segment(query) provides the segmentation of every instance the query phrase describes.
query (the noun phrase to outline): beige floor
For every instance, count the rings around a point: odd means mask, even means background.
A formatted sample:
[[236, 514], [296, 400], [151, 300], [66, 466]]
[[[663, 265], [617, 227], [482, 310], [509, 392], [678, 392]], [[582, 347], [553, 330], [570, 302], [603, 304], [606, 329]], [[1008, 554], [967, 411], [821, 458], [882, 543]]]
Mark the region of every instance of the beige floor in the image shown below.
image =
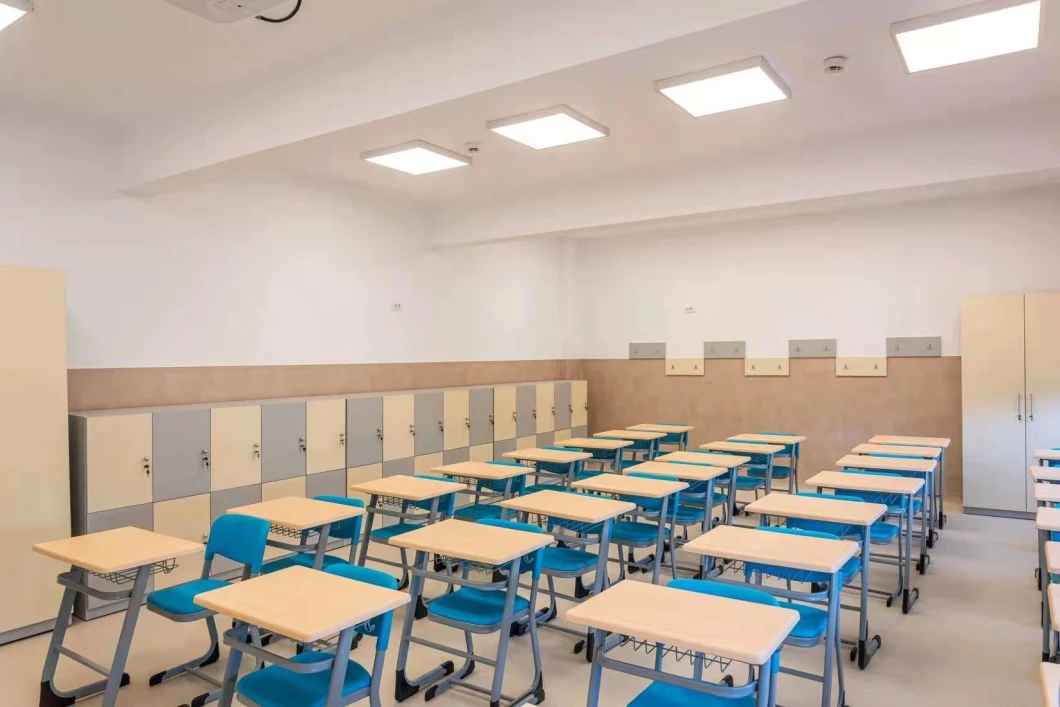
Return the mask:
[[[870, 617], [872, 632], [882, 634], [883, 646], [866, 672], [847, 668], [848, 702], [853, 707], [890, 707], [894, 705], [955, 706], [1039, 705], [1037, 678], [1039, 654], [1038, 598], [1031, 573], [1035, 565], [1034, 532], [1030, 522], [964, 516], [952, 512], [927, 576], [915, 578], [923, 596], [911, 616], [873, 600]], [[129, 668], [133, 683], [122, 691], [120, 706], [177, 706], [203, 691], [201, 682], [183, 677], [157, 688], [147, 688], [148, 675], [198, 654], [205, 648], [203, 627], [177, 626], [144, 611], [135, 637]], [[40, 671], [48, 637], [40, 636], [0, 648], [0, 702], [7, 707], [30, 707], [37, 704]], [[547, 703], [564, 707], [584, 704], [589, 668], [580, 656], [571, 655], [572, 640], [560, 633], [542, 631]], [[67, 635], [70, 646], [98, 659], [106, 660], [119, 627], [120, 615], [73, 626]], [[643, 680], [605, 672], [600, 705], [625, 705], [646, 684]], [[514, 641], [505, 682], [509, 693], [521, 692], [529, 678], [531, 657], [527, 638]], [[787, 707], [820, 705], [819, 686], [788, 676], [780, 677], [780, 702]], [[820, 650], [785, 648], [784, 664], [819, 671]], [[433, 701], [440, 706], [489, 704], [480, 696], [453, 689]], [[409, 669], [414, 674], [442, 660], [428, 649], [413, 646]], [[416, 624], [416, 632], [456, 645], [460, 637], [448, 629], [422, 621]], [[92, 679], [92, 674], [64, 658], [59, 673], [60, 684]], [[383, 705], [393, 705], [393, 670], [398, 630], [394, 632], [383, 691]], [[371, 661], [372, 642], [365, 640], [355, 655], [364, 662]], [[844, 612], [844, 635], [856, 630], [855, 615]], [[492, 673], [481, 665], [473, 678], [486, 685]], [[873, 577], [878, 586], [894, 577], [883, 567]], [[496, 641], [483, 639], [476, 644], [489, 654]], [[96, 697], [82, 704], [97, 705], [102, 701]], [[405, 704], [421, 704], [418, 695]]]

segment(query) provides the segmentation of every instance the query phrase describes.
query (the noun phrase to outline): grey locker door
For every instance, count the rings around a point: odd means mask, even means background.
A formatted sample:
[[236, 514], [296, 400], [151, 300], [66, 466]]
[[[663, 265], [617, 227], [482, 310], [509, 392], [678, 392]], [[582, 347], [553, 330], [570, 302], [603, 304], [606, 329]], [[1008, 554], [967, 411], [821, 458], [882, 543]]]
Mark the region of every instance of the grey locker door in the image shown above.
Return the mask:
[[470, 437], [470, 446], [492, 443], [494, 439], [494, 429], [491, 419], [494, 409], [492, 387], [482, 389], [471, 389], [470, 394], [470, 418], [471, 422]]
[[[86, 532], [91, 533], [131, 526], [153, 531], [154, 504], [143, 504], [88, 514]], [[76, 597], [75, 612], [78, 617], [85, 620], [92, 619], [124, 609], [128, 606], [128, 600], [109, 602], [78, 593]], [[129, 589], [129, 585], [120, 585], [93, 575], [88, 575], [88, 586], [104, 591], [120, 591]], [[201, 562], [201, 557], [193, 555], [178, 561], [191, 562]], [[148, 580], [148, 594], [154, 589], [154, 578]]]
[[416, 393], [414, 402], [415, 446], [415, 455], [420, 455], [441, 452], [444, 444], [442, 425], [444, 418], [444, 392], [432, 392], [430, 393]]
[[153, 500], [157, 502], [210, 492], [210, 473], [209, 460], [211, 435], [210, 430], [210, 409], [195, 410], [164, 410], [154, 412], [152, 416], [152, 482]]
[[346, 422], [347, 438], [347, 467], [351, 468], [379, 463], [383, 460], [383, 442], [380, 437], [383, 429], [383, 400], [381, 396], [347, 398]]
[[449, 450], [445, 450], [443, 453], [443, 464], [447, 465], [462, 462], [468, 461], [470, 457], [470, 449], [466, 447]]
[[523, 385], [518, 387], [516, 394], [517, 430], [517, 438], [536, 435], [536, 420], [534, 416], [534, 409], [536, 405], [536, 385]]
[[261, 465], [261, 477], [263, 483], [272, 482], [306, 475], [305, 443], [306, 439], [306, 405], [302, 402], [263, 405], [261, 409], [261, 442], [262, 446]]
[[501, 440], [494, 442], [494, 460], [503, 461], [512, 461], [503, 456], [504, 453], [515, 451], [517, 439], [510, 439], [508, 440]]
[[306, 496], [312, 498], [321, 495], [330, 495], [346, 497], [346, 483], [347, 473], [344, 468], [331, 471], [308, 475], [306, 481]]
[[569, 429], [571, 425], [571, 383], [568, 381], [555, 382], [555, 389], [554, 398], [556, 414], [555, 421], [555, 430], [561, 430]]

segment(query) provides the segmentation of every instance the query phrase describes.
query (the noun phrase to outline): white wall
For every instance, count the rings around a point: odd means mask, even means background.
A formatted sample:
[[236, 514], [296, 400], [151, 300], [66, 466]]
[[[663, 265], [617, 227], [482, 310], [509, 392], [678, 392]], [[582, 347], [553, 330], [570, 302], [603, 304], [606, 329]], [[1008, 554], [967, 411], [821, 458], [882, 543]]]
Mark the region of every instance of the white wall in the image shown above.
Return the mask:
[[[786, 356], [788, 338], [838, 338], [839, 355], [884, 356], [886, 336], [942, 336], [944, 355], [959, 355], [959, 321], [962, 298], [977, 293], [1060, 289], [1060, 187], [1051, 188], [983, 197], [900, 204], [819, 215], [616, 238], [583, 239], [575, 245], [576, 290], [581, 318], [574, 356], [624, 358], [632, 341], [667, 341], [670, 356], [700, 356], [704, 340], [747, 340], [749, 357]], [[685, 315], [686, 306], [695, 307], [695, 314]]]

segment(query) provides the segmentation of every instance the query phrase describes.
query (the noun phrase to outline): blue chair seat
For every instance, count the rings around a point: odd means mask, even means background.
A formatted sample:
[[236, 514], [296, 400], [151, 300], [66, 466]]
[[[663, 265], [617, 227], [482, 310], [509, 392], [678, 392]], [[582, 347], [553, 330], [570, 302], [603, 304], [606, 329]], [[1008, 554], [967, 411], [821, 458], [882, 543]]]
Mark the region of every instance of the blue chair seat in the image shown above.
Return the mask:
[[[306, 552], [293, 554], [267, 563], [262, 568], [262, 574], [269, 574], [294, 566], [300, 566], [312, 569], [316, 554]], [[325, 555], [323, 562], [323, 569], [335, 566], [349, 564], [347, 560], [330, 555]]]
[[193, 598], [199, 594], [230, 585], [228, 581], [213, 578], [195, 580], [153, 592], [147, 597], [147, 603], [171, 614], [183, 615], [198, 614], [206, 609], [194, 603]]
[[419, 524], [407, 523], [397, 523], [392, 525], [383, 527], [376, 529], [371, 532], [371, 539], [378, 542], [388, 543], [391, 538], [422, 528], [423, 526]]
[[551, 572], [567, 573], [581, 571], [585, 572], [595, 568], [598, 558], [596, 554], [581, 550], [569, 548], [545, 547], [542, 554], [542, 571], [546, 573]]
[[[790, 475], [790, 468], [786, 467], [777, 467], [775, 464], [772, 473], [772, 478], [777, 479], [787, 479]], [[747, 469], [747, 475], [751, 477], [764, 479], [766, 475], [766, 469], [758, 467], [752, 467]]]
[[672, 685], [662, 682], [653, 682], [632, 701], [628, 703], [628, 707], [755, 707], [756, 699], [753, 694], [736, 700], [722, 698], [686, 688]]
[[[463, 587], [449, 594], [444, 595], [430, 602], [428, 606], [428, 615], [456, 622], [480, 626], [488, 626], [497, 625], [502, 621], [506, 592], [501, 590], [486, 590], [467, 587]], [[517, 595], [514, 602], [514, 613], [518, 614], [529, 607], [529, 601], [524, 597]]]
[[827, 611], [816, 607], [792, 602], [786, 603], [782, 602], [779, 606], [797, 611], [800, 616], [799, 621], [789, 634], [793, 638], [813, 640], [823, 636], [827, 627]]
[[[747, 476], [736, 476], [736, 486], [738, 490], [751, 490], [764, 487], [765, 480], [764, 477], [758, 478]], [[729, 485], [727, 480], [722, 479], [717, 482], [719, 485], [727, 487]]]
[[895, 524], [880, 522], [876, 522], [870, 528], [870, 542], [874, 544], [889, 544], [895, 540], [898, 536], [900, 531], [899, 526]]
[[455, 510], [454, 517], [458, 519], [473, 522], [482, 519], [500, 519], [502, 508], [496, 504], [488, 504], [476, 503]]
[[[649, 544], [656, 542], [658, 531], [658, 525], [654, 523], [627, 521], [623, 521], [612, 524], [611, 541], [620, 544]], [[665, 536], [669, 537], [669, 528], [664, 528]]]
[[[249, 673], [237, 682], [237, 692], [262, 707], [325, 707], [330, 678], [330, 669], [308, 674], [298, 674], [278, 666], [270, 666], [260, 670]], [[348, 660], [342, 694], [346, 696], [369, 687], [371, 674], [356, 661]], [[290, 660], [295, 663], [309, 663], [332, 659], [332, 654], [313, 651], [294, 656]]]
[[705, 512], [703, 508], [689, 505], [682, 503], [679, 507], [675, 517], [678, 524], [683, 525], [703, 522]]

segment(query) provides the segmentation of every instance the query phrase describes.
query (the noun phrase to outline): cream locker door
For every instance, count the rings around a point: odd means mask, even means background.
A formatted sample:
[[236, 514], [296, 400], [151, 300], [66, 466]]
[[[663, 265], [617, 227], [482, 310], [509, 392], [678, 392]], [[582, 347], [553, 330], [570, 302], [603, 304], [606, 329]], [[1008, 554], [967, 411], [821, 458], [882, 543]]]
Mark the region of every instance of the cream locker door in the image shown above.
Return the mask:
[[450, 450], [468, 447], [470, 442], [470, 392], [466, 390], [452, 390], [444, 392], [444, 450]]
[[150, 503], [152, 499], [151, 459], [152, 455], [152, 417], [150, 413], [127, 415], [101, 415], [87, 418], [86, 429], [87, 460], [86, 464], [88, 513]]
[[[195, 542], [205, 543], [209, 536], [211, 514], [209, 493], [194, 496], [154, 503], [153, 527], [155, 532]], [[161, 589], [201, 578], [203, 554], [196, 554], [177, 559], [177, 568], [169, 573], [155, 575], [155, 589]]]
[[211, 450], [212, 454], [211, 477], [211, 491], [217, 491], [261, 483], [261, 406], [215, 407], [211, 411]]
[[415, 445], [414, 428], [414, 394], [405, 395], [385, 396], [383, 402], [383, 461], [388, 461], [406, 458], [414, 456]]
[[536, 431], [538, 434], [555, 430], [555, 412], [554, 385], [551, 381], [546, 383], [538, 383], [536, 387]]
[[[1026, 464], [1032, 464], [1034, 451], [1043, 448], [1060, 447], [1060, 293], [1027, 293], [1025, 297], [1025, 348], [1027, 405], [1026, 410]], [[1033, 497], [1033, 483], [1027, 482], [1026, 511], [1036, 511], [1036, 503]]]
[[1022, 512], [1026, 510], [1026, 467], [1024, 352], [1024, 296], [1020, 294], [968, 298], [965, 302], [962, 314], [963, 480], [963, 502], [966, 507]]
[[587, 390], [587, 381], [571, 381], [571, 428], [579, 427], [588, 425]]
[[494, 388], [494, 440], [496, 441], [516, 438], [516, 386], [499, 386]]
[[311, 474], [346, 468], [346, 399], [311, 400], [306, 403], [306, 473]]

